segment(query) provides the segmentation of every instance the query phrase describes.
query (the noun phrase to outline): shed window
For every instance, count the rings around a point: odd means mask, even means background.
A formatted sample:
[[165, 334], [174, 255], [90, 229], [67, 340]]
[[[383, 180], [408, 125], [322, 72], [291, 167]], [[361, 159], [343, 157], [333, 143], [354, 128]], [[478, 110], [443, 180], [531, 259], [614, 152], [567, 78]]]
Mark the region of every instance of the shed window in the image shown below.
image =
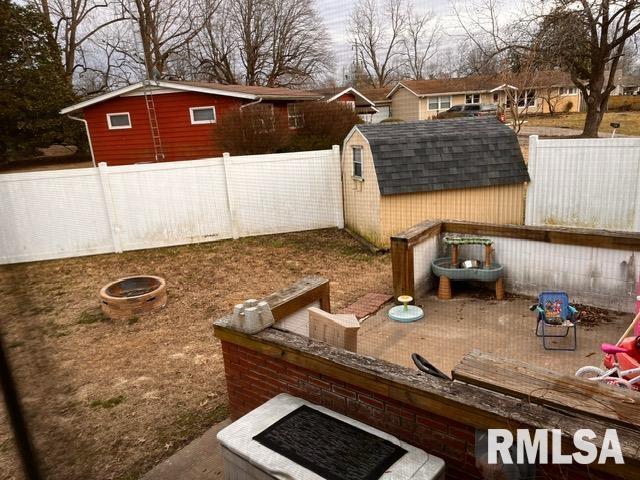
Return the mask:
[[131, 123], [130, 116], [128, 112], [122, 112], [120, 113], [113, 113], [107, 114], [107, 118], [108, 124], [109, 129], [126, 129], [131, 128]]
[[353, 161], [353, 178], [363, 179], [362, 153], [362, 147], [352, 147]]
[[465, 103], [468, 104], [479, 104], [480, 102], [480, 96], [479, 92], [474, 94], [467, 94], [465, 97]]
[[428, 110], [439, 110], [446, 109], [450, 108], [451, 104], [451, 96], [436, 96], [432, 97], [428, 97]]
[[288, 124], [289, 128], [296, 129], [303, 127], [304, 123], [303, 115], [298, 104], [294, 103], [290, 103], [287, 105], [288, 119]]
[[193, 107], [188, 110], [190, 110], [191, 124], [208, 124], [216, 122], [216, 114], [214, 106], [205, 106], [203, 107]]

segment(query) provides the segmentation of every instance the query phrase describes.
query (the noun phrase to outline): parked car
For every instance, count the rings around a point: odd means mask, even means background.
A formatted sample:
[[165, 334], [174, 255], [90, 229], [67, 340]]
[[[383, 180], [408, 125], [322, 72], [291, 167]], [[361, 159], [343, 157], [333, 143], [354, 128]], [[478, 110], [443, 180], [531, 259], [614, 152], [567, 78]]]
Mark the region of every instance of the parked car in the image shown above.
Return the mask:
[[491, 116], [489, 115], [498, 116], [498, 106], [494, 104], [464, 104], [462, 105], [456, 105], [443, 112], [440, 112], [437, 116], [438, 119], [454, 118], [459, 117], [474, 117]]

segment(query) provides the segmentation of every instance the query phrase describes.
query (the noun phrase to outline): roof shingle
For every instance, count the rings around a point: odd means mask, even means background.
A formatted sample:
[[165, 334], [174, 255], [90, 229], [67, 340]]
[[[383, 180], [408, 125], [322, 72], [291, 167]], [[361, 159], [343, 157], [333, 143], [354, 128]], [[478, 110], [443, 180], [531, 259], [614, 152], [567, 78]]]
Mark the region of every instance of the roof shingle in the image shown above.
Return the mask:
[[364, 135], [370, 145], [381, 195], [387, 195], [500, 185], [517, 184], [530, 180], [517, 137], [512, 129], [492, 117], [419, 121], [415, 122], [358, 125], [357, 129]]

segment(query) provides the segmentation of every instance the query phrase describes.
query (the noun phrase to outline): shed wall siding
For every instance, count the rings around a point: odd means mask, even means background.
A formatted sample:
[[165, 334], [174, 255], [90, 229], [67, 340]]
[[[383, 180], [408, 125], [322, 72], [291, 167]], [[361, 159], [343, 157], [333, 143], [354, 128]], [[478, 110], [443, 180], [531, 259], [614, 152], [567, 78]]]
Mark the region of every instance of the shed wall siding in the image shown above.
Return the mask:
[[406, 121], [410, 121], [421, 120], [419, 113], [419, 98], [404, 88], [400, 87], [394, 94], [392, 97], [391, 116], [394, 118], [400, 119]]
[[[383, 240], [381, 236], [380, 209], [380, 196], [375, 169], [370, 149], [366, 140], [360, 132], [356, 131], [346, 143], [342, 156], [342, 169], [345, 227], [376, 245], [380, 245]], [[364, 182], [352, 179], [352, 150], [353, 146], [361, 146], [363, 154], [363, 174]]]
[[453, 220], [522, 225], [524, 220], [524, 202], [525, 188], [524, 184], [462, 189], [383, 196], [380, 201], [381, 231], [382, 246], [389, 246], [391, 236], [425, 220]]

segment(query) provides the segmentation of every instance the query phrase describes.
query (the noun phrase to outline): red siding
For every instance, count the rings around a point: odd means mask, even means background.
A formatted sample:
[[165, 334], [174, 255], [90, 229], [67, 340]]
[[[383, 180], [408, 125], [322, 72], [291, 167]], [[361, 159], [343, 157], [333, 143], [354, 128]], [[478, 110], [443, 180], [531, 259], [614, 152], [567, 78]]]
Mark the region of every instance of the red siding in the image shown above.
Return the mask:
[[[143, 162], [152, 162], [155, 158], [152, 138], [144, 96], [119, 97], [99, 103], [84, 110], [84, 116], [88, 123], [96, 162], [106, 162], [110, 165], [119, 165]], [[221, 156], [223, 152], [217, 140], [216, 124], [191, 125], [189, 107], [215, 106], [218, 122], [229, 110], [239, 108], [241, 104], [249, 101], [235, 98], [191, 92], [177, 92], [154, 95], [154, 101], [165, 161], [187, 160]], [[106, 114], [129, 112], [133, 128], [127, 129], [109, 130]], [[274, 102], [274, 111], [286, 116], [286, 102]]]
[[355, 95], [351, 93], [346, 93], [335, 100], [335, 101], [344, 102], [354, 102], [356, 99]]

